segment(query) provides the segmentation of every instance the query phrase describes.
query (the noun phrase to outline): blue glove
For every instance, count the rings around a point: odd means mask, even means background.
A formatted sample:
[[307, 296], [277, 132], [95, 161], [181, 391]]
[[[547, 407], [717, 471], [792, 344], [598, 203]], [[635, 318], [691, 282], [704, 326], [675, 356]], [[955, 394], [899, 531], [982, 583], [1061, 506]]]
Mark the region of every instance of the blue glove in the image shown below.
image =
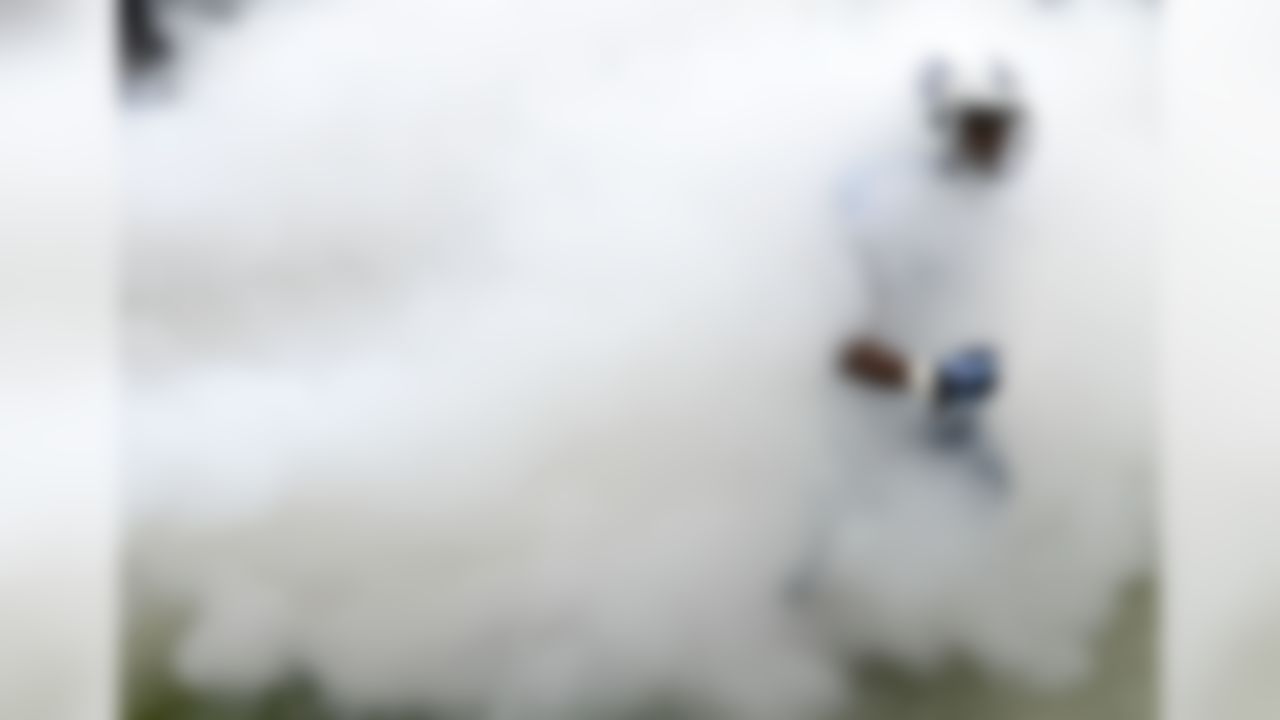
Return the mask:
[[989, 398], [997, 390], [999, 373], [998, 360], [994, 352], [987, 348], [978, 347], [965, 350], [944, 359], [937, 368], [935, 391], [935, 400], [942, 407], [976, 404]]

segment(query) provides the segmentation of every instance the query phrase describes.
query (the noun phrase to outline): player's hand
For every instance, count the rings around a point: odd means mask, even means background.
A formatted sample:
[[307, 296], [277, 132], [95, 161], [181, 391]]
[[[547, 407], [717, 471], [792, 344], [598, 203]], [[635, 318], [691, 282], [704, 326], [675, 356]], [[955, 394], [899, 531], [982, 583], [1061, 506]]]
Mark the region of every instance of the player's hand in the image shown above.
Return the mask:
[[987, 348], [977, 347], [964, 350], [946, 358], [938, 364], [935, 391], [935, 398], [939, 405], [948, 406], [977, 403], [984, 401], [994, 394], [998, 386], [999, 376], [999, 366], [997, 357], [993, 351]]

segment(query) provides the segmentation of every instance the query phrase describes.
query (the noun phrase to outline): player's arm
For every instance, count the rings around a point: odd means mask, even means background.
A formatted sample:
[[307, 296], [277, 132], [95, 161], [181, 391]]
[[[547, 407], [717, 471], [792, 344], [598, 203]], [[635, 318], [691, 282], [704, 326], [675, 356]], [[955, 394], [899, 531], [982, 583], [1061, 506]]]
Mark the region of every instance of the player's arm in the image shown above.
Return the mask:
[[872, 338], [861, 338], [847, 345], [840, 357], [840, 369], [845, 376], [864, 384], [890, 391], [916, 395], [942, 406], [985, 400], [995, 392], [998, 382], [998, 364], [994, 353], [988, 349], [979, 347], [966, 349], [938, 360], [913, 358], [886, 344]]

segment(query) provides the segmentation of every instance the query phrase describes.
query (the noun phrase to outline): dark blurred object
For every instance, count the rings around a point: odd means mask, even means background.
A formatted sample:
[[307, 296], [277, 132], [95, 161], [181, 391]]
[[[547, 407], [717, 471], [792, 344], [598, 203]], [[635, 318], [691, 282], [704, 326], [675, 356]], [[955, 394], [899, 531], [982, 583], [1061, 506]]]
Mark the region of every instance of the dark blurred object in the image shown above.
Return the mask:
[[230, 19], [247, 4], [247, 0], [117, 0], [116, 11], [118, 34], [118, 56], [127, 74], [137, 75], [161, 68], [176, 60], [180, 52], [179, 42], [172, 31], [173, 22], [180, 19], [189, 24]]
[[905, 390], [909, 382], [909, 363], [896, 351], [871, 339], [860, 339], [848, 345], [840, 358], [840, 369], [848, 377], [873, 386], [893, 390]]
[[993, 172], [1000, 170], [1009, 153], [1020, 118], [1018, 108], [1010, 104], [987, 102], [975, 102], [957, 108], [953, 118], [957, 159], [980, 171]]
[[939, 405], [945, 407], [980, 403], [994, 394], [998, 386], [999, 374], [998, 360], [995, 352], [983, 346], [960, 351], [946, 358], [938, 366], [935, 387], [935, 399]]
[[863, 384], [895, 392], [923, 392], [941, 409], [963, 406], [976, 406], [990, 398], [998, 390], [999, 362], [994, 350], [979, 346], [958, 351], [927, 367], [927, 377], [912, 379], [912, 361], [899, 351], [873, 339], [861, 338], [848, 345], [839, 358], [840, 368], [844, 375]]
[[960, 65], [945, 57], [932, 57], [920, 70], [920, 81], [926, 105], [927, 117], [942, 138], [946, 165], [951, 170], [988, 177], [999, 175], [1013, 160], [1024, 134], [1026, 110], [1019, 92], [1017, 74], [1011, 66], [998, 59], [988, 66]]
[[117, 7], [118, 33], [118, 46], [122, 60], [127, 71], [135, 72], [155, 67], [169, 58], [172, 53], [171, 41], [163, 32], [160, 17], [160, 0], [119, 0]]

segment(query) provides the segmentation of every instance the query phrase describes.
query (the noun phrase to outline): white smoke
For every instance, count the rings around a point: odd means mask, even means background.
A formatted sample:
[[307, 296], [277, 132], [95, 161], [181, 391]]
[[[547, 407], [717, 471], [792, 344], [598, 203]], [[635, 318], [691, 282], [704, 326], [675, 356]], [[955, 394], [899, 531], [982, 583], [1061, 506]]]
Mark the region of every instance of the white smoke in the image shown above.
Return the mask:
[[[955, 3], [408, 2], [269, 3], [188, 58], [176, 102], [130, 109], [125, 126], [128, 179], [126, 332], [130, 355], [126, 456], [140, 592], [171, 596], [194, 610], [174, 660], [186, 680], [209, 691], [252, 692], [301, 672], [316, 679], [335, 703], [358, 707], [415, 705], [509, 719], [597, 716], [675, 699], [701, 713], [730, 718], [816, 717], [855, 698], [848, 663], [875, 656], [923, 667], [959, 655], [1015, 680], [1067, 683], [1087, 671], [1091, 641], [1122, 584], [1143, 569], [1149, 549], [1148, 302], [1156, 183], [1153, 16], [1127, 4], [982, 3], [958, 14]], [[865, 323], [869, 289], [834, 191], [851, 167], [921, 167], [930, 149], [915, 74], [928, 55], [999, 52], [1019, 70], [1035, 121], [1026, 166], [978, 210], [924, 171], [906, 172], [911, 232], [972, 242], [994, 306], [961, 293], [950, 300], [1004, 352], [1010, 373], [992, 417], [995, 440], [1013, 468], [1013, 493], [993, 499], [962, 465], [925, 454], [905, 428], [921, 411], [851, 389], [831, 371], [836, 351]], [[789, 603], [785, 585], [813, 541], [819, 505], [840, 507], [814, 602]]]

